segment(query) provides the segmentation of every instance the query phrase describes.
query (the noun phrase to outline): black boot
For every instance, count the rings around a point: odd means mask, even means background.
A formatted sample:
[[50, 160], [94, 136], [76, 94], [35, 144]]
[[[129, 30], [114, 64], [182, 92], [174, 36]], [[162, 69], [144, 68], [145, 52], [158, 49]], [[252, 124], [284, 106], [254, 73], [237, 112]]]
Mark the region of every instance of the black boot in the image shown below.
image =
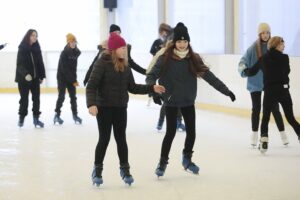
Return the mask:
[[54, 126], [57, 122], [59, 125], [62, 125], [64, 121], [61, 119], [59, 114], [55, 114], [54, 121]]
[[189, 152], [191, 153], [183, 153], [182, 164], [185, 170], [189, 170], [190, 171], [194, 174], [198, 174], [199, 172], [199, 168], [196, 164], [192, 162], [191, 157], [192, 159], [192, 153], [194, 152]]
[[134, 180], [131, 174], [130, 173], [129, 168], [130, 170], [130, 167], [128, 163], [124, 164], [121, 164], [120, 169], [120, 175], [124, 182], [130, 186], [134, 181]]
[[40, 121], [38, 116], [33, 116], [33, 123], [35, 127], [45, 128], [44, 127], [44, 123]]
[[23, 127], [24, 123], [25, 116], [19, 116], [18, 126], [21, 127]]
[[160, 160], [155, 172], [155, 173], [158, 177], [159, 179], [159, 177], [164, 175], [168, 162], [168, 159], [162, 158], [160, 158]]
[[94, 186], [95, 184], [98, 188], [102, 183], [103, 185], [102, 173], [103, 169], [103, 165], [94, 165], [93, 171], [92, 174], [92, 180]]
[[76, 125], [77, 124], [82, 124], [82, 119], [80, 117], [79, 118], [77, 114], [73, 114], [73, 119]]

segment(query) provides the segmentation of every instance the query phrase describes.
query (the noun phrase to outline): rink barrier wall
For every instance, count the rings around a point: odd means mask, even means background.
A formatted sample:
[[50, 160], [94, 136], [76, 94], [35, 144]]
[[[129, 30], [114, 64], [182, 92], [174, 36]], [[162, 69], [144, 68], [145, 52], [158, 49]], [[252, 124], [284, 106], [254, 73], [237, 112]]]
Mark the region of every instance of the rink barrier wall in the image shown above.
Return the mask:
[[[196, 102], [196, 107], [202, 109], [230, 114], [243, 117], [250, 117], [251, 110], [251, 100], [249, 92], [246, 89], [246, 78], [241, 78], [237, 71], [237, 65], [242, 55], [202, 55], [205, 62], [210, 68], [213, 73], [228, 86], [228, 88], [234, 92], [237, 98], [234, 103], [231, 102], [229, 97], [225, 96], [217, 91], [204, 81], [200, 79], [198, 81], [198, 86]], [[16, 64], [16, 52], [10, 52], [0, 51], [0, 93], [18, 93], [17, 85], [14, 81]], [[43, 53], [47, 78], [41, 86], [41, 93], [57, 93], [57, 84], [56, 77], [57, 65], [60, 52], [58, 51], [47, 51]], [[290, 75], [290, 92], [293, 100], [294, 112], [299, 121], [300, 116], [300, 79], [297, 77], [300, 73], [300, 57], [290, 57], [291, 74]], [[78, 80], [80, 84], [78, 88], [78, 93], [84, 93], [84, 88], [82, 82], [86, 72], [97, 51], [82, 51], [82, 53], [78, 60]], [[136, 62], [140, 64], [142, 67], [147, 68], [152, 56], [149, 54], [135, 52], [133, 48], [132, 56]], [[136, 83], [145, 83], [145, 78], [144, 76], [133, 71]]]

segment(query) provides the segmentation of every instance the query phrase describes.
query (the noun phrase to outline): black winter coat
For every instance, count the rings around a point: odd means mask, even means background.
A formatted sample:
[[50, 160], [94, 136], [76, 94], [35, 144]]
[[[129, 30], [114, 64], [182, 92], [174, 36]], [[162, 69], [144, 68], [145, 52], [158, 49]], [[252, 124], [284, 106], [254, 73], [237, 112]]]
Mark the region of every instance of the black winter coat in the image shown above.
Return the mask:
[[[137, 72], [144, 75], [146, 74], [146, 70], [140, 66], [136, 63], [134, 61], [131, 56], [130, 51], [131, 53], [131, 45], [129, 44], [127, 45], [128, 57], [128, 63], [130, 68], [131, 68]], [[105, 49], [101, 48], [100, 48], [98, 53], [94, 59], [87, 72], [85, 76], [84, 81], [83, 80], [84, 85], [86, 85], [90, 77], [91, 73], [93, 69], [93, 66], [101, 54]]]
[[252, 68], [248, 68], [244, 70], [246, 76], [252, 76], [256, 74], [259, 70], [260, 69], [262, 69], [263, 73], [264, 89], [265, 89], [276, 86], [281, 86], [281, 87], [286, 84], [289, 84], [289, 74], [290, 72], [289, 59], [288, 55], [284, 54], [276, 49], [269, 50]]
[[153, 43], [151, 47], [150, 52], [153, 56], [162, 48], [163, 42], [160, 38], [158, 39], [156, 39]]
[[21, 43], [19, 46], [18, 54], [17, 55], [17, 66], [16, 71], [15, 82], [23, 83], [27, 83], [29, 82], [25, 80], [25, 76], [29, 74], [31, 75], [33, 79], [38, 79], [42, 80], [46, 77], [45, 74], [45, 69], [41, 51], [38, 41], [31, 46], [29, 44], [25, 43]]
[[86, 92], [87, 108], [93, 105], [109, 107], [127, 107], [127, 105], [129, 98], [128, 92], [135, 94], [145, 94], [154, 92], [153, 89], [153, 85], [148, 85], [136, 84], [131, 70], [129, 67], [126, 67], [124, 72], [119, 72], [115, 71], [113, 63], [110, 54], [103, 53], [100, 59], [97, 60], [94, 66], [86, 88]]
[[58, 65], [57, 78], [58, 81], [63, 81], [72, 84], [76, 82], [77, 82], [77, 62], [78, 58], [81, 53], [79, 49], [77, 47], [73, 49], [66, 45], [60, 56]]

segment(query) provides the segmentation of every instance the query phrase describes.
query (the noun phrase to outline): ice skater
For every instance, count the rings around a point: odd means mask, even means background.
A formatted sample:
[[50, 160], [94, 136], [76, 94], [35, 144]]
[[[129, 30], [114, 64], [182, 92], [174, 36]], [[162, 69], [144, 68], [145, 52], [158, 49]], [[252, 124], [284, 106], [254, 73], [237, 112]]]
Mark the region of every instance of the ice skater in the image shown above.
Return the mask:
[[40, 85], [45, 78], [45, 69], [43, 60], [40, 46], [38, 40], [38, 35], [37, 31], [33, 29], [29, 29], [22, 40], [18, 48], [17, 59], [17, 64], [15, 80], [18, 84], [18, 88], [20, 96], [19, 107], [19, 117], [18, 126], [21, 127], [24, 125], [24, 120], [28, 113], [28, 103], [29, 91], [32, 95], [33, 109], [32, 107], [33, 115], [33, 126], [43, 128], [45, 124], [41, 121], [39, 119], [41, 113], [40, 110]]
[[67, 89], [70, 97], [71, 108], [74, 122], [77, 124], [82, 124], [82, 119], [78, 115], [77, 104], [76, 89], [79, 85], [77, 78], [77, 64], [78, 58], [81, 53], [77, 46], [77, 39], [73, 34], [69, 33], [66, 37], [67, 43], [62, 52], [59, 59], [57, 75], [58, 91], [58, 98], [56, 104], [54, 120], [54, 124], [58, 123], [60, 126], [65, 121], [60, 117], [61, 113], [61, 109], [63, 105], [65, 98], [66, 89]]
[[258, 73], [260, 69], [263, 71], [264, 92], [263, 105], [263, 114], [261, 126], [261, 135], [259, 147], [260, 151], [264, 154], [268, 149], [268, 125], [271, 113], [274, 106], [280, 103], [284, 111], [287, 121], [292, 126], [298, 137], [300, 143], [300, 124], [296, 120], [294, 116], [293, 109], [293, 105], [291, 97], [289, 90], [290, 87], [289, 82], [289, 76], [290, 70], [289, 59], [288, 55], [283, 53], [285, 46], [284, 41], [282, 37], [275, 36], [270, 39], [268, 43], [268, 52], [256, 62], [252, 68], [247, 68], [243, 69], [243, 73], [247, 76], [252, 76]]
[[[252, 104], [252, 113], [251, 115], [252, 131], [250, 139], [251, 139], [251, 144], [254, 148], [257, 144], [258, 140], [258, 131], [260, 118], [261, 104], [261, 99], [263, 88], [263, 73], [260, 69], [259, 72], [255, 75], [247, 78], [247, 89], [250, 93]], [[271, 30], [268, 24], [264, 23], [260, 23], [258, 27], [258, 39], [248, 48], [246, 52], [243, 56], [240, 61], [238, 70], [242, 77], [247, 77], [243, 73], [243, 71], [246, 67], [251, 68], [257, 61], [260, 58], [267, 52], [267, 44], [271, 36]], [[283, 145], [287, 145], [289, 142], [285, 130], [284, 123], [279, 108], [279, 103], [275, 104], [273, 110], [272, 108], [272, 113], [274, 117], [277, 126], [279, 130]]]
[[[93, 69], [93, 67], [96, 61], [101, 57], [101, 53], [106, 50], [107, 50], [107, 40], [105, 40], [98, 46], [98, 50], [99, 50], [97, 55], [94, 59], [87, 72], [84, 79], [84, 85], [86, 85]], [[146, 69], [143, 68], [134, 61], [131, 56], [131, 50], [132, 46], [129, 44], [127, 44], [128, 65], [130, 68], [143, 75], [147, 74], [146, 73]], [[110, 34], [113, 33], [117, 33], [115, 34], [121, 35], [121, 29], [118, 25], [114, 24], [112, 24], [109, 30]]]
[[235, 96], [226, 86], [226, 85], [215, 76], [204, 63], [199, 54], [194, 53], [190, 43], [190, 38], [187, 27], [182, 23], [178, 23], [174, 29], [174, 36], [172, 44], [166, 49], [163, 55], [159, 57], [158, 61], [147, 75], [146, 83], [150, 84], [154, 84], [158, 78], [160, 84], [166, 88], [166, 92], [162, 94], [166, 108], [166, 117], [167, 125], [166, 134], [162, 142], [161, 153], [159, 163], [156, 169], [155, 174], [159, 177], [164, 175], [168, 162], [170, 149], [176, 133], [177, 110], [181, 110], [186, 127], [186, 137], [183, 151], [182, 164], [185, 170], [191, 171], [195, 174], [198, 174], [199, 168], [192, 160], [193, 148], [196, 136], [195, 123], [195, 106], [194, 106], [197, 93], [197, 78], [202, 78], [220, 92], [229, 97], [233, 101], [235, 100]]
[[128, 92], [135, 94], [146, 94], [152, 92], [161, 93], [165, 91], [164, 87], [157, 85], [144, 85], [136, 84], [131, 70], [128, 66], [126, 42], [121, 36], [112, 32], [108, 40], [108, 51], [103, 52], [100, 59], [97, 60], [94, 66], [86, 88], [86, 92], [87, 106], [91, 115], [97, 117], [97, 120], [99, 132], [99, 140], [95, 152], [95, 157], [94, 168], [92, 174], [92, 182], [98, 186], [103, 183], [102, 174], [104, 157], [110, 140], [111, 130], [113, 128], [115, 140], [116, 140], [120, 166], [120, 174], [125, 183], [131, 185], [134, 180], [130, 172], [130, 166], [128, 160], [128, 149], [126, 139], [127, 113], [127, 106], [129, 97]]

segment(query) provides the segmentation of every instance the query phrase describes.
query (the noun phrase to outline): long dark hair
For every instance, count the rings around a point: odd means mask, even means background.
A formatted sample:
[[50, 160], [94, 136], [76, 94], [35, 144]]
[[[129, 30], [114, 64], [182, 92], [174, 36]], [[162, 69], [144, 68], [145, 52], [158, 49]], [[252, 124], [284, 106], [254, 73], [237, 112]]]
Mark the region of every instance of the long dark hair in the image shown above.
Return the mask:
[[[194, 53], [194, 52], [190, 44], [188, 44], [189, 54], [188, 52], [187, 58], [189, 62], [189, 69], [192, 74], [196, 77], [203, 77], [204, 75], [209, 69], [204, 63], [202, 59], [199, 54]], [[160, 74], [160, 76], [162, 76], [166, 73], [168, 66], [169, 68], [168, 64], [171, 58], [175, 56], [174, 53], [174, 48], [176, 48], [176, 46], [174, 42], [167, 47], [167, 48], [164, 54], [163, 65]]]
[[[33, 32], [34, 32], [38, 35], [37, 31], [34, 29], [29, 29], [26, 33], [21, 42], [21, 44], [25, 44], [29, 45], [30, 43], [30, 38]], [[35, 42], [38, 43], [38, 40]]]

